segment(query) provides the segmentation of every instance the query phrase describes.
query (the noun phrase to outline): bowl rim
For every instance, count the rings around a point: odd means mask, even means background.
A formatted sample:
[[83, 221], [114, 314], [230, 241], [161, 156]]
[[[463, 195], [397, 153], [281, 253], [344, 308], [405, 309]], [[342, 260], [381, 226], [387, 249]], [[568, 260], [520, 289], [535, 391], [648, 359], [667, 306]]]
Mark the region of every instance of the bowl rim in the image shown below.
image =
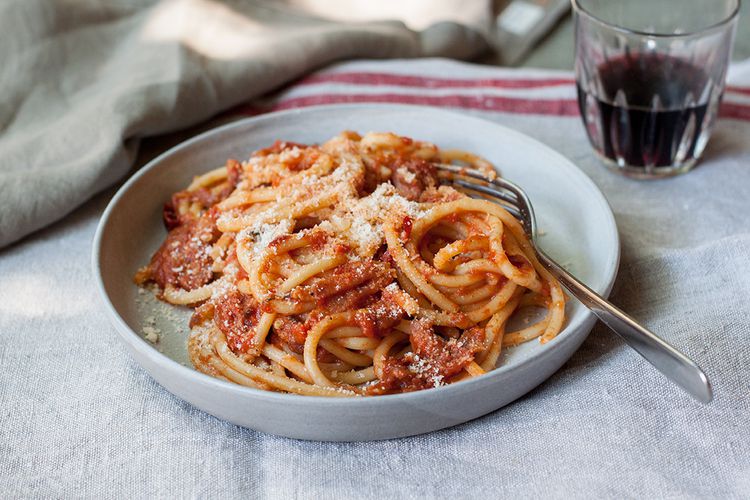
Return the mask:
[[389, 104], [350, 103], [312, 106], [279, 111], [241, 119], [211, 129], [194, 136], [170, 148], [151, 160], [134, 174], [118, 189], [101, 216], [92, 243], [92, 272], [98, 293], [110, 320], [122, 341], [131, 349], [148, 358], [151, 362], [161, 365], [187, 383], [212, 386], [218, 390], [230, 392], [238, 397], [258, 399], [270, 403], [295, 404], [308, 404], [323, 403], [327, 406], [349, 408], [353, 405], [365, 407], [390, 403], [416, 403], [428, 399], [448, 397], [454, 392], [489, 384], [509, 371], [518, 370], [530, 363], [540, 362], [555, 351], [554, 347], [567, 339], [593, 317], [593, 313], [585, 309], [574, 322], [568, 322], [556, 338], [545, 344], [546, 348], [510, 366], [501, 366], [481, 376], [439, 387], [410, 392], [367, 397], [338, 398], [292, 394], [268, 391], [244, 386], [207, 375], [194, 368], [182, 364], [161, 352], [135, 332], [118, 312], [108, 295], [102, 273], [102, 253], [103, 239], [111, 216], [125, 196], [138, 181], [160, 166], [165, 159], [200, 142], [222, 134], [228, 130], [292, 115], [323, 113], [343, 109], [371, 110], [376, 109], [450, 115], [458, 119], [482, 122], [484, 126], [502, 129], [503, 133], [515, 140], [529, 142], [548, 153], [560, 158], [560, 166], [579, 179], [594, 196], [607, 222], [604, 234], [606, 240], [614, 244], [614, 254], [610, 254], [604, 274], [606, 282], [596, 291], [606, 297], [610, 293], [617, 275], [621, 253], [621, 246], [615, 219], [610, 205], [603, 193], [587, 175], [567, 158], [540, 141], [515, 130], [485, 119], [451, 110], [426, 106], [403, 104]]

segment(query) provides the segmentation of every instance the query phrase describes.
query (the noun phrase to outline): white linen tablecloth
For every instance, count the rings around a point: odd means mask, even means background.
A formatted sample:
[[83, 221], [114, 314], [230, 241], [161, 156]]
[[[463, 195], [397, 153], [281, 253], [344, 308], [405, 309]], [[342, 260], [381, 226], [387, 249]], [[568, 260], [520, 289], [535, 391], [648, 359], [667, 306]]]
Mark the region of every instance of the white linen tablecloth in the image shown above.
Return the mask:
[[[569, 73], [505, 70], [432, 59], [345, 63], [315, 75], [272, 98], [236, 109], [211, 123], [222, 122], [261, 110], [322, 103], [359, 101], [423, 103], [457, 109], [518, 129], [557, 149], [590, 175], [608, 198], [615, 213], [622, 241], [622, 263], [612, 300], [695, 359], [707, 371], [715, 390], [715, 401], [704, 407], [678, 390], [600, 324], [573, 358], [545, 384], [506, 408], [466, 424], [426, 435], [383, 442], [349, 443], [304, 442], [261, 434], [222, 422], [182, 402], [160, 387], [129, 357], [106, 318], [94, 288], [90, 268], [90, 245], [98, 219], [113, 191], [98, 196], [62, 221], [0, 251], [0, 495], [7, 497], [109, 497], [456, 498], [487, 496], [566, 498], [750, 497], [750, 62], [733, 67], [721, 117], [702, 164], [690, 174], [667, 180], [640, 183], [606, 171], [595, 159], [576, 112], [574, 87]], [[195, 130], [146, 142], [141, 160], [188, 135]]]

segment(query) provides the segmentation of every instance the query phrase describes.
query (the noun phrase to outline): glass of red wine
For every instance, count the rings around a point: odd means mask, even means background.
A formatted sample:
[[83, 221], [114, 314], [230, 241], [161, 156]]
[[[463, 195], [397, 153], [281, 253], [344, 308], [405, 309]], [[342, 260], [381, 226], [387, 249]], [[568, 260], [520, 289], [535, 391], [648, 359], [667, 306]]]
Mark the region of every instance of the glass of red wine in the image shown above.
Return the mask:
[[591, 144], [606, 165], [628, 175], [641, 178], [659, 178], [688, 171], [696, 164], [707, 144], [719, 109], [739, 11], [739, 0], [572, 0], [575, 18], [576, 48], [575, 68], [580, 112]]

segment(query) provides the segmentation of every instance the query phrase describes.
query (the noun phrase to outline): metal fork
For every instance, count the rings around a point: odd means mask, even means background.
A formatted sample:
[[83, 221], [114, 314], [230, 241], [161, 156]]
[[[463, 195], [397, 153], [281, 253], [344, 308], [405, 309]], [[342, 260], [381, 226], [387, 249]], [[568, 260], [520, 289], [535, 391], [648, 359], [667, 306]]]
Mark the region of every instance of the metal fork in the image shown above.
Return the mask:
[[435, 164], [441, 174], [441, 180], [468, 191], [472, 194], [480, 194], [498, 203], [520, 221], [540, 261], [559, 281], [567, 290], [626, 342], [664, 375], [700, 402], [708, 403], [713, 399], [711, 386], [705, 374], [697, 364], [655, 334], [638, 323], [634, 319], [593, 291], [543, 252], [537, 245], [537, 227], [532, 204], [525, 192], [515, 184], [503, 178], [490, 179], [479, 171], [455, 165]]

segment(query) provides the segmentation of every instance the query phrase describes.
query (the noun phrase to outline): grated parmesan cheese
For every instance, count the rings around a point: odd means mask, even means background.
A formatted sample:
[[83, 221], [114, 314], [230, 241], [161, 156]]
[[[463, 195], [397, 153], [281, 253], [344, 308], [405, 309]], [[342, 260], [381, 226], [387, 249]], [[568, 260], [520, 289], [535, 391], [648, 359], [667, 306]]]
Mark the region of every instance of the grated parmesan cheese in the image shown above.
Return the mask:
[[146, 326], [142, 328], [146, 340], [152, 343], [158, 343], [161, 331], [161, 330], [155, 327], [151, 326]]
[[402, 166], [397, 169], [397, 171], [401, 176], [407, 183], [411, 183], [415, 181], [416, 179], [416, 173]]

